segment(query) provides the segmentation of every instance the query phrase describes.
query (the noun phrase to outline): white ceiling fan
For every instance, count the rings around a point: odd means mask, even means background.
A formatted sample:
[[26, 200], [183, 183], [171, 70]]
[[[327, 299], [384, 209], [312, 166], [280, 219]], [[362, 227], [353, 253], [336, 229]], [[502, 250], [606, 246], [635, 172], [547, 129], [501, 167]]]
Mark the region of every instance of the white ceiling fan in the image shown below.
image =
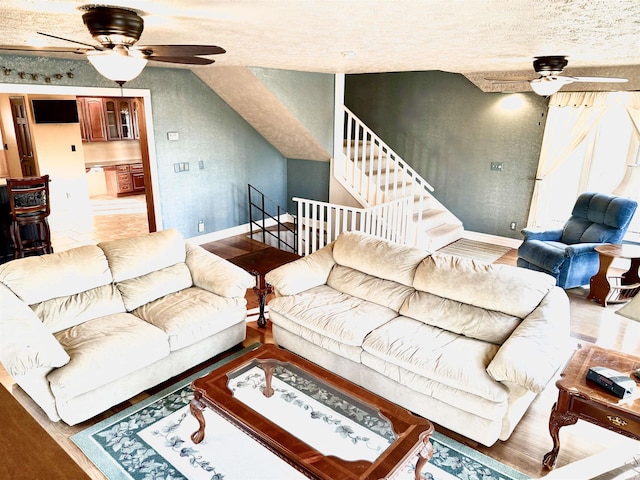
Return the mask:
[[565, 85], [577, 82], [598, 83], [623, 83], [628, 81], [628, 79], [611, 77], [586, 77], [566, 76], [560, 75], [569, 62], [565, 56], [543, 56], [534, 58], [533, 65], [535, 72], [539, 74], [539, 77], [534, 79], [518, 78], [486, 78], [487, 81], [499, 83], [515, 83], [528, 82], [535, 93], [542, 96], [548, 96], [557, 92]]

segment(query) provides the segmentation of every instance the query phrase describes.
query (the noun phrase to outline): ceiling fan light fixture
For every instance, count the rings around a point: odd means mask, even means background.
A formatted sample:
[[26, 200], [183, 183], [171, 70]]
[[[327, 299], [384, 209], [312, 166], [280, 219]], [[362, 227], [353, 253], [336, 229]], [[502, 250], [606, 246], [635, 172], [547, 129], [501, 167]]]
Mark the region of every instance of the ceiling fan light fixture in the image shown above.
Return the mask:
[[121, 85], [137, 77], [142, 71], [147, 63], [147, 59], [141, 56], [130, 55], [126, 48], [116, 46], [113, 50], [90, 52], [87, 55], [88, 60], [99, 73], [106, 78], [115, 82]]
[[549, 77], [541, 77], [530, 82], [531, 87], [533, 91], [537, 94], [541, 96], [549, 96], [553, 94], [557, 93], [564, 84], [564, 82], [554, 81]]

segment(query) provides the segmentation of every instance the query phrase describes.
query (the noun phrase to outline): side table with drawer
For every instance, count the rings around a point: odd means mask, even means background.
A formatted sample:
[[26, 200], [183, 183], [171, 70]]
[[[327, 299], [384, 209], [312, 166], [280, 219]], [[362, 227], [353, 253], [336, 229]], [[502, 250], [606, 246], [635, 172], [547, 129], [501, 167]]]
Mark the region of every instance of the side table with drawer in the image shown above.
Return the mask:
[[553, 449], [544, 456], [543, 466], [549, 469], [554, 468], [560, 447], [559, 432], [561, 427], [574, 424], [581, 419], [623, 435], [640, 440], [640, 385], [632, 395], [625, 399], [621, 399], [594, 383], [585, 379], [589, 368], [595, 366], [603, 366], [633, 377], [632, 372], [640, 368], [640, 358], [589, 344], [576, 351], [556, 383], [559, 391], [557, 402], [553, 406], [549, 421], [549, 429], [553, 442]]

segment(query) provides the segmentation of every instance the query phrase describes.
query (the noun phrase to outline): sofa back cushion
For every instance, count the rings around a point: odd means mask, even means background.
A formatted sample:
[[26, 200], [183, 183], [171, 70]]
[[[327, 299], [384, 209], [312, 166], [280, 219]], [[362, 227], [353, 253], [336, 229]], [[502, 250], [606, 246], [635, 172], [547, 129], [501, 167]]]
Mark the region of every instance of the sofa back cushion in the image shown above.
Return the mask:
[[427, 251], [420, 249], [397, 244], [369, 235], [358, 232], [352, 231], [342, 233], [336, 240], [333, 247], [333, 256], [336, 263], [381, 279], [390, 280], [408, 286], [412, 286], [416, 269], [422, 259], [429, 255]]
[[336, 290], [377, 304], [385, 306], [397, 312], [400, 308], [408, 295], [414, 292], [413, 288], [391, 280], [382, 279], [351, 268], [340, 265], [335, 265], [331, 271], [327, 280], [327, 284]]
[[425, 259], [417, 269], [414, 281], [415, 289], [489, 310], [494, 310], [521, 318], [525, 317], [538, 306], [542, 299], [555, 285], [555, 279], [549, 275], [539, 272], [507, 265], [492, 265], [457, 256], [436, 253]]
[[124, 312], [125, 308], [121, 296], [112, 283], [113, 279], [105, 256], [102, 250], [95, 245], [91, 245], [47, 255], [28, 257], [10, 262], [0, 266], [0, 281], [12, 290], [14, 294], [31, 308], [51, 332], [56, 332], [98, 317], [108, 314]]
[[190, 272], [185, 262], [186, 254], [186, 247], [183, 237], [175, 230], [171, 229], [152, 233], [143, 236], [121, 239], [98, 244], [105, 254], [118, 289], [122, 295], [127, 311], [132, 311], [140, 306], [166, 295], [192, 286], [192, 280]]
[[400, 310], [402, 314], [451, 331], [498, 344], [508, 337], [521, 320], [532, 312], [540, 303], [544, 297], [555, 285], [555, 279], [547, 274], [506, 265], [491, 265], [460, 257], [442, 254], [434, 254], [423, 260], [417, 269], [413, 285], [418, 292], [408, 299]]

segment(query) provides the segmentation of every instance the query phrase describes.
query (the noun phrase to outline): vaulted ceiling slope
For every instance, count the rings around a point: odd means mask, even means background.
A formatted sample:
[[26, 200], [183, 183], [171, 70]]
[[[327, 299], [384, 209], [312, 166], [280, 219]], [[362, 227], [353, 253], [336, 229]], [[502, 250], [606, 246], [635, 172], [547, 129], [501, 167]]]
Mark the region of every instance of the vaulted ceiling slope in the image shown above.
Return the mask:
[[[567, 55], [570, 63], [564, 74], [586, 76], [626, 76], [630, 81], [626, 84], [576, 84], [565, 86], [564, 90], [640, 89], [640, 2], [633, 0], [355, 0], [188, 0], [116, 1], [106, 3], [139, 10], [146, 20], [141, 44], [197, 44], [218, 45], [226, 49], [227, 54], [215, 56], [216, 64], [204, 68], [255, 66], [269, 68], [331, 73], [366, 73], [437, 70], [464, 74], [484, 91], [531, 91], [528, 83], [502, 84], [487, 82], [485, 77], [510, 76], [536, 78], [531, 65], [533, 57], [547, 55]], [[0, 45], [32, 45], [36, 41], [49, 46], [70, 46], [74, 44], [37, 35], [39, 31], [87, 43], [93, 42], [82, 21], [80, 7], [88, 3], [69, 0], [2, 0], [0, 12], [4, 28], [0, 29]]]

